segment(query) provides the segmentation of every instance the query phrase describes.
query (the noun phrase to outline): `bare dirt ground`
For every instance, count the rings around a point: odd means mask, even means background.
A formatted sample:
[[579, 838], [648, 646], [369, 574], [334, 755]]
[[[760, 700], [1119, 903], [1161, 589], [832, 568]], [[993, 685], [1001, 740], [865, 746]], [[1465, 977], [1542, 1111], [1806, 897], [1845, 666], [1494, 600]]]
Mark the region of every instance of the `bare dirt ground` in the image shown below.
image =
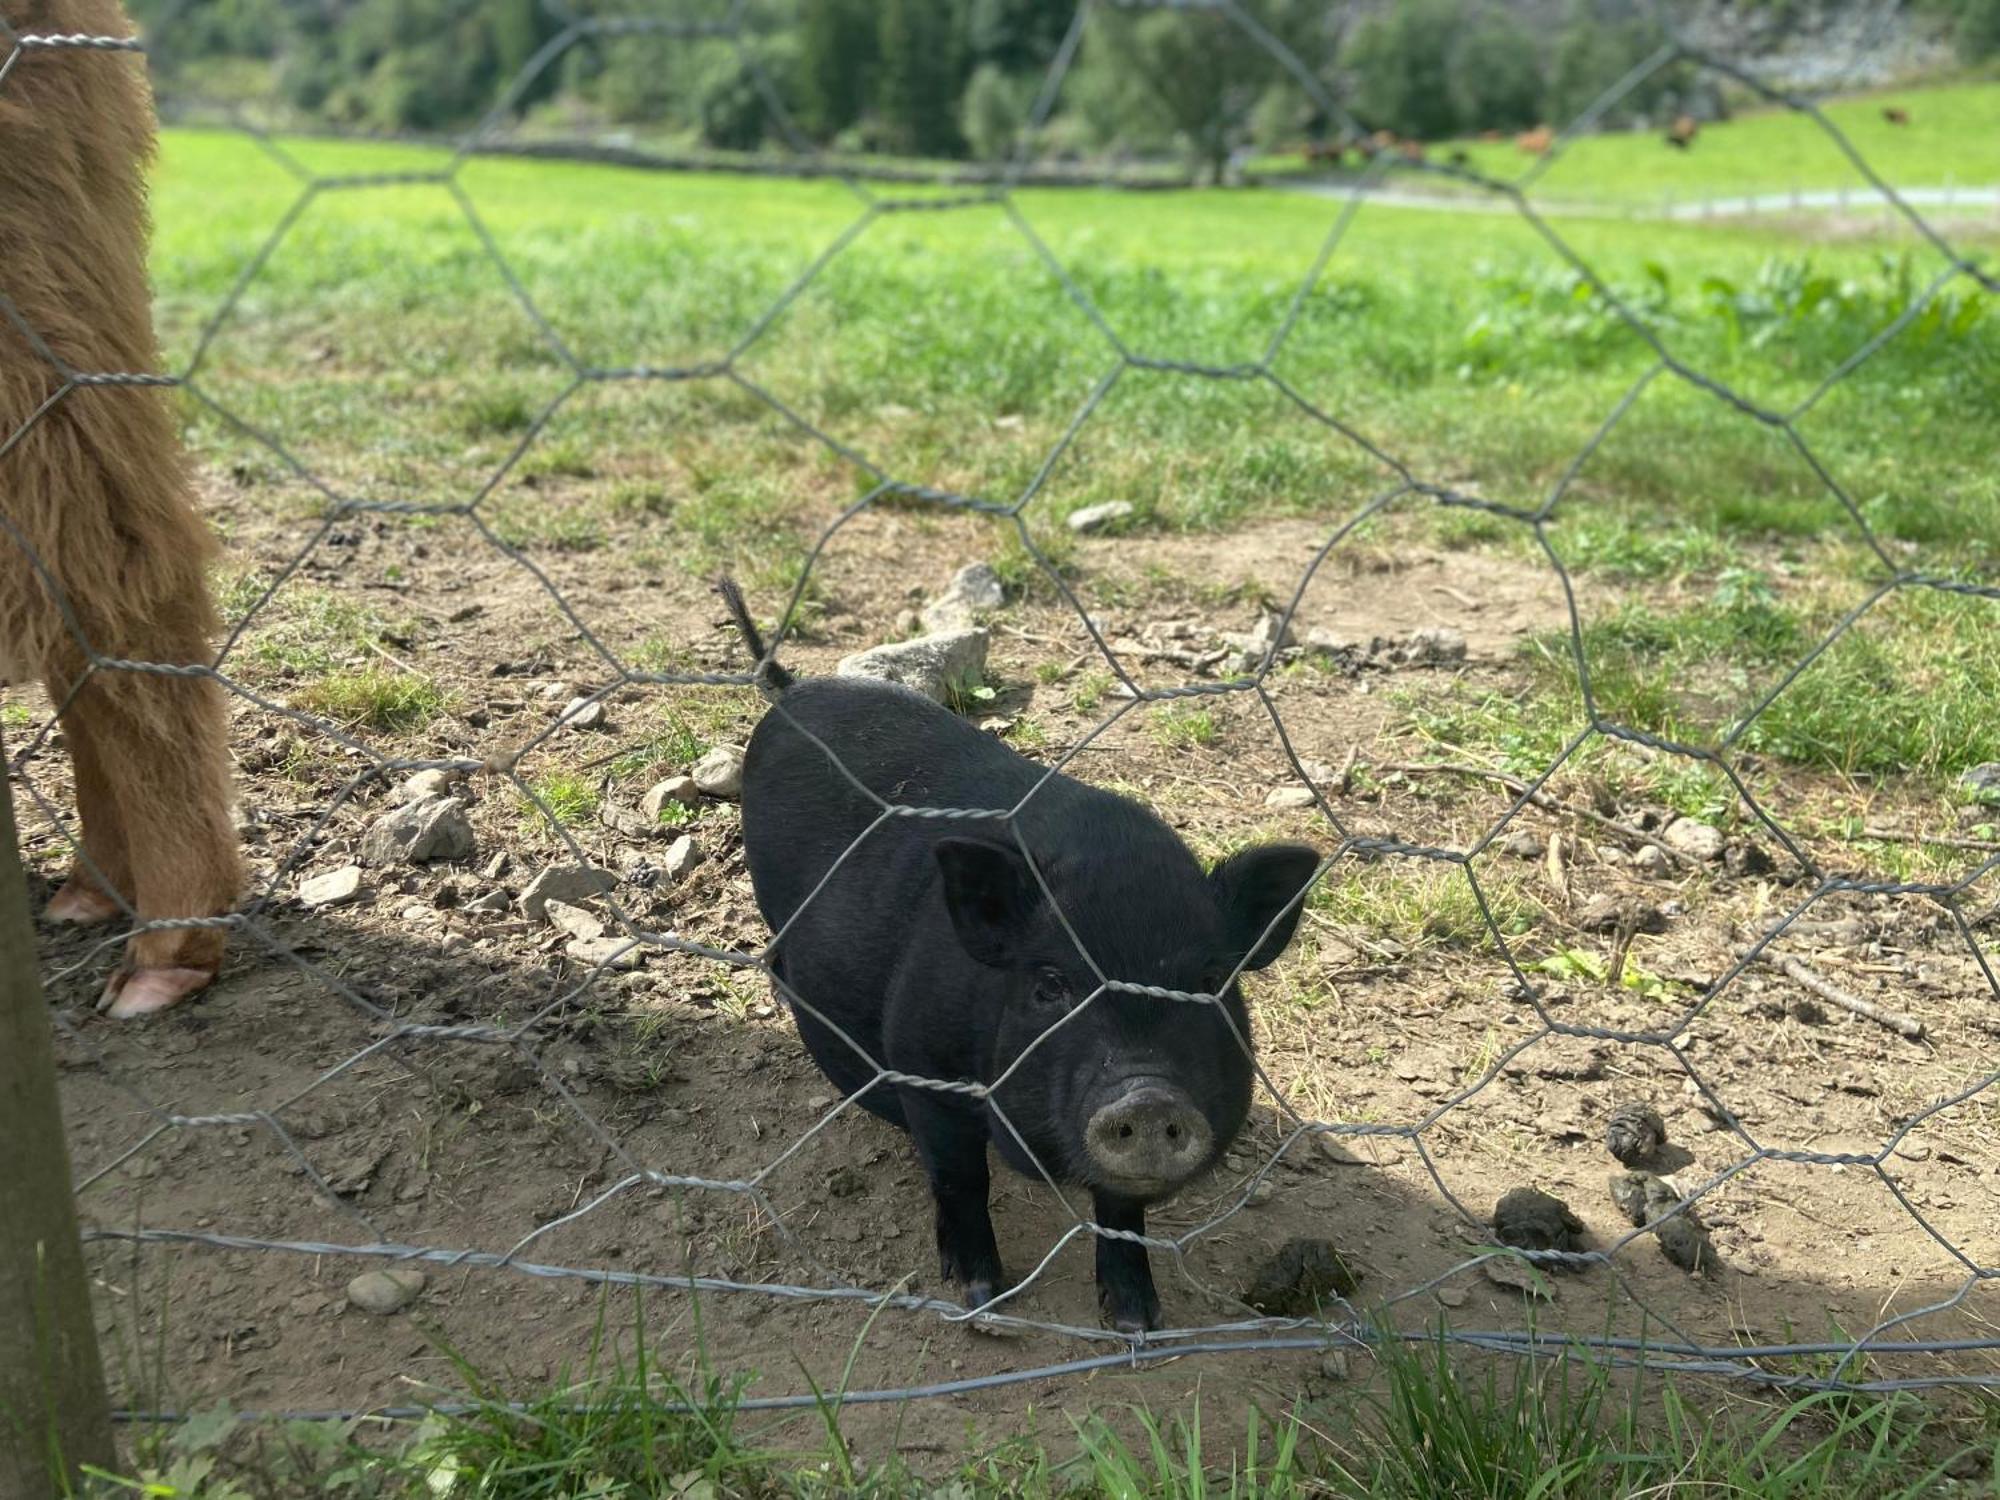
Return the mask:
[[[756, 971], [653, 949], [634, 971], [588, 975], [512, 898], [541, 867], [573, 857], [499, 776], [468, 781], [478, 852], [457, 864], [370, 870], [356, 900], [308, 911], [298, 881], [349, 864], [362, 829], [394, 803], [395, 773], [343, 795], [367, 758], [240, 699], [234, 721], [247, 842], [271, 901], [208, 998], [148, 1026], [109, 1025], [88, 1008], [114, 952], [100, 937], [44, 931], [41, 959], [63, 1018], [63, 1094], [88, 1226], [190, 1234], [190, 1242], [96, 1240], [97, 1305], [134, 1407], [360, 1408], [462, 1391], [450, 1349], [514, 1391], [580, 1368], [600, 1320], [630, 1328], [629, 1293], [536, 1268], [940, 1294], [926, 1189], [906, 1141], [883, 1123], [836, 1105]], [[1972, 1266], [2000, 1266], [2000, 1105], [1988, 1094], [1924, 1119], [1879, 1166], [1762, 1160], [1699, 1200], [1720, 1264], [1692, 1277], [1640, 1236], [1607, 1267], [1547, 1280], [1545, 1301], [1460, 1264], [1493, 1244], [1481, 1223], [1505, 1189], [1530, 1184], [1563, 1197], [1601, 1247], [1630, 1229], [1608, 1198], [1603, 1123], [1617, 1104], [1649, 1100], [1665, 1117], [1683, 1189], [1705, 1185], [1757, 1151], [1877, 1154], [1903, 1124], [1992, 1069], [2000, 1011], [1963, 935], [1928, 897], [1828, 895], [1778, 947], [1842, 988], [1922, 1023], [1918, 1040], [1821, 1002], [1789, 974], [1760, 964], [1719, 994], [1671, 1047], [1555, 1035], [1509, 1053], [1545, 1029], [1451, 866], [1353, 855], [1335, 867], [1288, 960], [1246, 986], [1273, 1083], [1226, 1167], [1154, 1216], [1157, 1234], [1181, 1235], [1250, 1200], [1159, 1268], [1169, 1321], [1180, 1328], [1253, 1320], [1237, 1297], [1287, 1238], [1325, 1236], [1362, 1272], [1357, 1308], [1382, 1307], [1391, 1323], [1755, 1345], [1840, 1338], [1962, 1293]], [[1349, 832], [1469, 849], [1515, 799], [1483, 777], [1390, 768], [1463, 757], [1411, 733], [1408, 704], [1448, 690], [1520, 691], [1519, 641], [1566, 619], [1554, 577], [1498, 555], [1436, 552], [1393, 530], [1333, 554], [1303, 599], [1297, 621], [1359, 642], [1356, 656], [1284, 666], [1267, 688], [1292, 744]], [[1659, 817], [1604, 770], [1552, 780], [1556, 810], [1524, 807], [1472, 864], [1523, 968], [1570, 953], [1584, 966], [1534, 974], [1552, 1019], [1631, 1033], [1671, 1030], [1759, 930], [1810, 892], [1788, 860], [1634, 862]], [[358, 524], [331, 537], [290, 584], [360, 601], [401, 623], [351, 661], [425, 673], [447, 689], [447, 709], [417, 732], [354, 737], [387, 755], [488, 758], [544, 732], [569, 698], [614, 678], [533, 576], [464, 528]], [[1114, 1352], [1122, 1345], [1030, 1327], [980, 1333], [929, 1312], [739, 1290], [648, 1291], [647, 1337], [665, 1367], [750, 1376], [749, 1396], [964, 1380]], [[1074, 587], [1146, 687], [1189, 681], [1187, 658], [1286, 598], [1329, 527], [1287, 520], [1226, 536], [1086, 539]], [[1316, 808], [1266, 807], [1293, 775], [1268, 712], [1245, 695], [1200, 701], [1213, 720], [1190, 728], [1184, 703], [1127, 715], [1071, 766], [1151, 800], [1201, 849], [1275, 831], [1339, 842]], [[860, 1445], [949, 1454], [1115, 1403], [1282, 1406], [1340, 1373], [1309, 1349], [1289, 1355], [1190, 1357], [856, 1411], [847, 1428]], [[655, 865], [682, 831], [702, 856], [683, 880], [626, 880], [610, 900], [638, 925], [750, 955], [764, 942], [728, 803], [706, 802], [688, 828], [646, 828], [635, 807], [647, 784], [684, 767], [641, 759], [567, 830], [587, 858], [618, 872]], [[1000, 540], [970, 519], [880, 510], [840, 530], [823, 560], [809, 631], [785, 656], [806, 673], [892, 635], [894, 619]], [[1072, 612], [1044, 586], [996, 612], [986, 720], [1032, 756], [1058, 756], [1120, 703]], [[711, 596], [617, 532], [594, 551], [531, 550], [549, 583], [620, 657], [663, 642], [677, 670], [742, 669]], [[521, 775], [609, 776], [678, 713], [708, 740], [743, 742], [760, 707], [749, 690], [621, 687], [601, 729], [559, 731], [521, 761]], [[520, 1255], [504, 1268], [429, 1260], [422, 1296], [389, 1317], [357, 1310], [343, 1288], [386, 1261], [310, 1247], [376, 1245]], [[1010, 1269], [1031, 1269], [1074, 1222], [1044, 1185], [999, 1178], [994, 1215]], [[276, 573], [308, 537], [219, 480], [210, 495], [237, 564]], [[1011, 1309], [1023, 1318], [1095, 1328], [1088, 1236], [1074, 1236]], [[520, 1046], [412, 1037], [369, 1051], [391, 1028], [369, 1006], [406, 1025], [514, 1025], [541, 1016]], [[1890, 1338], [1990, 1335], [1992, 1283]], [[1396, 666], [1366, 643], [1442, 626], [1463, 634], [1464, 658]], [[39, 900], [65, 860], [63, 836], [16, 790]], [[753, 1197], [717, 1189], [635, 1186], [577, 1214], [637, 1170], [739, 1182], [780, 1161]], [[1765, 784], [1788, 814], [1841, 804], [1847, 790], [1771, 773]], [[1860, 869], [1831, 822], [1800, 817], [1801, 842], [1831, 869]], [[1868, 820], [1937, 828], [1940, 811], [1871, 788]], [[1872, 1360], [1870, 1373], [1996, 1368], [1991, 1353]], [[1290, 1115], [1352, 1127], [1427, 1124], [1420, 1136], [1292, 1137]], [[68, 767], [52, 752], [27, 768], [37, 790], [66, 809]], [[1622, 949], [1641, 982], [1593, 978]], [[164, 1115], [241, 1118], [155, 1133]], [[1770, 1359], [1773, 1373], [1821, 1373], [1830, 1361]]]

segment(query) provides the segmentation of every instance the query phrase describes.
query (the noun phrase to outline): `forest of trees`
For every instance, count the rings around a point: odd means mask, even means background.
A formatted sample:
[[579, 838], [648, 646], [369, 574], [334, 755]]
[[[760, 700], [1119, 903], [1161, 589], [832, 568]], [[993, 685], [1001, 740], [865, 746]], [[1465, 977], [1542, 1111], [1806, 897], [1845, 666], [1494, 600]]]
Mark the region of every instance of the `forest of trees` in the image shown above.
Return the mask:
[[[518, 117], [569, 129], [628, 129], [650, 137], [737, 151], [785, 142], [755, 74], [760, 70], [785, 108], [792, 133], [821, 145], [940, 158], [996, 159], [1010, 152], [1076, 12], [1075, 0], [753, 0], [743, 51], [729, 40], [643, 34], [584, 39], [508, 101]], [[195, 6], [140, 0], [137, 10], [173, 14], [153, 49], [177, 88], [226, 90], [319, 123], [384, 130], [446, 131], [482, 117], [561, 26], [538, 0], [206, 0]], [[1349, 25], [1350, 9], [1316, 0], [1249, 0], [1249, 10], [1364, 126], [1422, 140], [1569, 120], [1659, 44], [1659, 32], [1638, 0], [1573, 0], [1560, 26], [1535, 25], [1501, 0], [1391, 0]], [[1302, 85], [1244, 30], [1211, 11], [1103, 6], [1095, 11], [1037, 146], [1042, 155], [1180, 154], [1212, 174], [1242, 146], [1276, 149], [1337, 131]], [[1711, 106], [1686, 69], [1668, 69], [1625, 98], [1607, 125]], [[2000, 49], [2000, 0], [1939, 0], [1960, 9], [1960, 44], [1970, 60]], [[581, 7], [621, 15], [625, 6]]]

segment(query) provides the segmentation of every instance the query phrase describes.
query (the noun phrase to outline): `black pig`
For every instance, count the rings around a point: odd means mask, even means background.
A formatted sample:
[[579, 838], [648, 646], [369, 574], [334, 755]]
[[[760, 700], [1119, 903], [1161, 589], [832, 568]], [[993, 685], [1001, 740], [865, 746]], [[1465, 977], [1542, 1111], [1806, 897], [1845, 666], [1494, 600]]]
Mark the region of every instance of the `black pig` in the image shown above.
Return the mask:
[[[934, 1194], [941, 1265], [976, 1308], [1007, 1286], [988, 1210], [988, 1141], [1016, 1171], [1087, 1184], [1100, 1227], [1143, 1234], [1145, 1206], [1170, 1195], [1216, 1160], [1241, 1128], [1253, 1090], [1247, 1014], [1233, 974], [1269, 965], [1289, 943], [1318, 854], [1295, 844], [1252, 847], [1207, 870], [1150, 810], [1034, 765], [922, 695], [881, 681], [835, 678], [797, 681], [768, 655], [733, 583], [717, 585], [758, 664], [760, 685], [774, 703], [749, 740], [742, 792], [744, 845], [757, 903], [777, 937], [769, 956], [811, 1057], [841, 1091], [911, 1134]], [[1159, 1327], [1160, 1307], [1144, 1245], [1100, 1235], [1095, 1248], [1100, 1304], [1115, 1328], [1132, 1333]], [[1036, 789], [1011, 822], [896, 816], [880, 821], [881, 805], [1007, 809]], [[1086, 952], [1108, 979], [1221, 996], [1219, 1005], [1173, 1000], [1099, 989]], [[984, 1097], [879, 1078], [876, 1066], [916, 1078], [995, 1086]]]

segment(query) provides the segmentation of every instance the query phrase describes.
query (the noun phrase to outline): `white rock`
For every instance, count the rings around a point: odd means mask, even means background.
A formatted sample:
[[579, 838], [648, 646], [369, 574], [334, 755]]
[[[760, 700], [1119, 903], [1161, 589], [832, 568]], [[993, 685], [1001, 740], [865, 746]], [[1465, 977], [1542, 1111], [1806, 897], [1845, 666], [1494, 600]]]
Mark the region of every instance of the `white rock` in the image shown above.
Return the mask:
[[1314, 793], [1304, 786], [1281, 786], [1268, 793], [1264, 804], [1267, 808], [1286, 810], [1310, 808], [1315, 805]]
[[309, 907], [327, 907], [345, 903], [356, 898], [361, 892], [363, 873], [359, 866], [350, 865], [312, 877], [301, 882], [298, 891], [300, 902]]
[[575, 939], [587, 940], [601, 938], [606, 931], [605, 924], [598, 916], [584, 908], [551, 897], [543, 902], [543, 915], [550, 924]]
[[733, 800], [741, 795], [745, 753], [742, 748], [731, 745], [719, 745], [706, 752], [692, 769], [692, 779], [700, 792], [712, 797]]
[[937, 632], [970, 628], [976, 623], [978, 611], [999, 608], [1004, 601], [1004, 589], [998, 573], [987, 563], [977, 562], [961, 568], [941, 595], [925, 607], [920, 618], [925, 630]]
[[626, 936], [573, 939], [564, 949], [568, 956], [577, 962], [593, 967], [607, 966], [615, 970], [627, 970], [639, 968], [643, 955], [644, 949]]
[[464, 909], [469, 912], [484, 914], [503, 912], [510, 906], [510, 899], [505, 889], [495, 889], [467, 902]]
[[1632, 857], [1632, 864], [1639, 872], [1649, 878], [1661, 878], [1669, 874], [1670, 864], [1668, 857], [1658, 846], [1649, 843], [1640, 848]]
[[602, 727], [606, 718], [605, 704], [600, 700], [584, 697], [578, 697], [570, 700], [562, 712], [561, 721], [565, 727], [576, 730], [586, 730]]
[[701, 859], [700, 852], [691, 837], [683, 835], [675, 840], [668, 849], [663, 861], [662, 868], [669, 879], [677, 882], [685, 877]]
[[912, 641], [884, 645], [847, 657], [838, 664], [837, 673], [843, 676], [870, 678], [897, 683], [949, 706], [956, 690], [979, 683], [991, 638], [986, 630], [975, 628], [924, 636]]
[[1094, 532], [1114, 523], [1128, 519], [1134, 514], [1135, 508], [1129, 501], [1109, 501], [1075, 510], [1068, 517], [1067, 523], [1072, 532], [1081, 533]]
[[393, 1269], [363, 1273], [353, 1278], [346, 1286], [346, 1296], [349, 1303], [360, 1310], [380, 1316], [393, 1314], [409, 1306], [422, 1292], [427, 1284], [426, 1273], [410, 1267], [398, 1267]]
[[396, 793], [396, 803], [403, 805], [442, 797], [448, 794], [453, 780], [451, 772], [440, 769], [426, 769], [415, 772], [402, 782]]
[[432, 798], [394, 810], [377, 819], [362, 836], [360, 851], [361, 863], [369, 865], [470, 859], [475, 850], [475, 838], [461, 799]]
[[520, 908], [525, 915], [538, 920], [545, 916], [545, 904], [552, 899], [572, 903], [609, 891], [616, 886], [618, 877], [613, 871], [597, 867], [567, 865], [546, 867], [531, 880], [519, 898]]
[[658, 782], [648, 790], [641, 802], [642, 811], [650, 822], [656, 823], [669, 805], [692, 806], [699, 801], [700, 789], [693, 776], [681, 775]]
[[1725, 840], [1720, 831], [1707, 824], [1691, 818], [1677, 818], [1665, 831], [1663, 837], [1668, 847], [1692, 859], [1712, 861], [1720, 858], [1724, 852]]

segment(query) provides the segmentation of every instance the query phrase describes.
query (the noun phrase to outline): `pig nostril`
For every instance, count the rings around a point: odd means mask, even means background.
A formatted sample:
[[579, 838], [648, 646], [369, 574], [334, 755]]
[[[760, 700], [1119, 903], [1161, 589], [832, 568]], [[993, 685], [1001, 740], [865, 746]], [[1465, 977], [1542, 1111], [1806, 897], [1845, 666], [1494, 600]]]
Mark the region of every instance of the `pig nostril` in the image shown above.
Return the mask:
[[1128, 1124], [1120, 1126], [1119, 1131], [1120, 1139], [1129, 1139], [1133, 1134], [1133, 1128]]
[[1170, 1123], [1166, 1129], [1166, 1135], [1171, 1140], [1178, 1140], [1180, 1135], [1180, 1127], [1176, 1124]]

